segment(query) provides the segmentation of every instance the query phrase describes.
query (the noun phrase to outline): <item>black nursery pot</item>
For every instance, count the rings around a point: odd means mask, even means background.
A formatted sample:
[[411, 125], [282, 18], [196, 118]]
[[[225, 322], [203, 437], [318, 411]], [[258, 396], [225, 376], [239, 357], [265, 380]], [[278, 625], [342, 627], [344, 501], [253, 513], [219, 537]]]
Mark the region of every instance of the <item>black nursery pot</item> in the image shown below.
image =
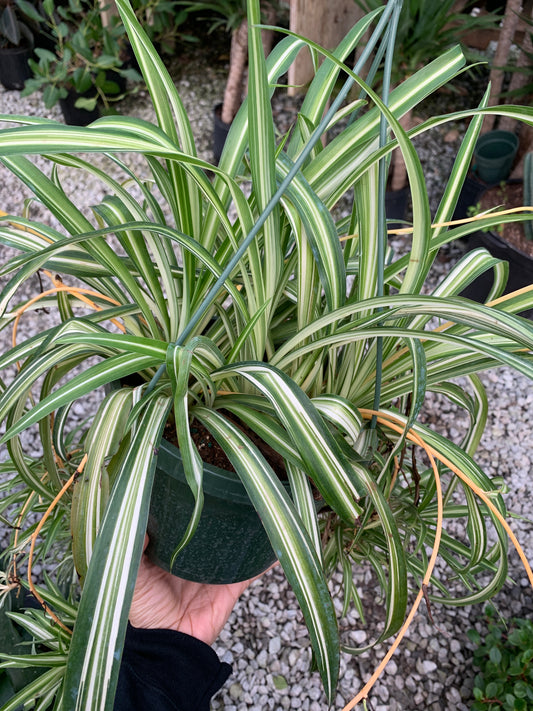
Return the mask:
[[[505, 241], [495, 232], [478, 232], [472, 235], [468, 242], [468, 247], [470, 251], [476, 248], [485, 247], [493, 257], [509, 262], [509, 276], [504, 292], [506, 294], [533, 284], [533, 259]], [[460, 294], [463, 296], [480, 303], [485, 302], [493, 283], [493, 276], [491, 270], [482, 274]], [[533, 318], [533, 310], [521, 312], [522, 316]]]
[[277, 556], [272, 548], [263, 526], [237, 474], [204, 464], [204, 507], [198, 527], [191, 541], [179, 555], [170, 570], [170, 561], [173, 553], [184, 534], [193, 511], [194, 498], [186, 481], [179, 450], [164, 439], [160, 445], [152, 494], [148, 530], [150, 540], [147, 552], [150, 559], [164, 569], [180, 577], [200, 583], [225, 584], [249, 579], [261, 573], [277, 560]]
[[[478, 230], [466, 240], [468, 251], [483, 247], [495, 258], [509, 263], [508, 279], [503, 293], [507, 294], [533, 284], [533, 258], [505, 240], [497, 231], [485, 231]], [[480, 303], [485, 302], [493, 285], [493, 271], [489, 270], [478, 277], [462, 291], [460, 295]], [[533, 318], [533, 310], [520, 312], [522, 316]], [[497, 186], [492, 186], [479, 193], [478, 199], [482, 201], [484, 193]], [[519, 180], [512, 180], [506, 183], [510, 186], [523, 182]]]
[[92, 111], [74, 106], [80, 95], [74, 91], [69, 90], [67, 97], [59, 101], [63, 115], [66, 124], [76, 126], [85, 126], [100, 117], [100, 111], [97, 105]]
[[19, 46], [19, 47], [0, 48], [0, 83], [8, 90], [21, 90], [24, 86], [26, 80], [32, 76], [28, 61], [32, 56], [32, 47]]
[[221, 116], [222, 104], [217, 104], [214, 109], [214, 119], [213, 142], [213, 148], [214, 162], [218, 165], [222, 153], [231, 125], [222, 121]]
[[466, 219], [468, 217], [469, 209], [476, 204], [479, 195], [487, 186], [479, 181], [474, 177], [470, 175], [465, 178], [452, 218], [454, 220]]
[[406, 218], [409, 193], [408, 187], [401, 188], [403, 189], [393, 191], [391, 190], [387, 190], [385, 196], [385, 205], [386, 217], [388, 221], [387, 229], [399, 229], [405, 226], [404, 222]]

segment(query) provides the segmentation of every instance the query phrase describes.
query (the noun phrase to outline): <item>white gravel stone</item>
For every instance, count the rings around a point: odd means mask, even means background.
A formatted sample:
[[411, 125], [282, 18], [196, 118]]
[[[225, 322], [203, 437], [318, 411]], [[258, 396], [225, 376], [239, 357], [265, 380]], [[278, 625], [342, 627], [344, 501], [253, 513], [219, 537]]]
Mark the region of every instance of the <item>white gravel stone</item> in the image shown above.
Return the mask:
[[269, 653], [273, 655], [277, 655], [279, 652], [281, 648], [281, 639], [278, 635], [277, 637], [272, 638], [269, 643]]
[[242, 696], [243, 694], [243, 690], [241, 684], [237, 683], [233, 683], [229, 688], [229, 693], [231, 698], [235, 700], [239, 700]]
[[388, 663], [385, 669], [385, 673], [389, 675], [396, 675], [398, 671], [398, 667], [396, 662], [392, 658]]
[[363, 645], [367, 640], [367, 633], [363, 630], [356, 630], [351, 633], [351, 635], [356, 644], [361, 645]]

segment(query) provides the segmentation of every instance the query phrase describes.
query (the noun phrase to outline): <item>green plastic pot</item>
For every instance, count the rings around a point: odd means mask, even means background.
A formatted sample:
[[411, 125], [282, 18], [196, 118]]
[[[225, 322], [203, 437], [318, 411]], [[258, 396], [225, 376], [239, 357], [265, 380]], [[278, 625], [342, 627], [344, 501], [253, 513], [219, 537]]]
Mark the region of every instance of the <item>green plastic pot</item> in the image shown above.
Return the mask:
[[204, 507], [198, 527], [191, 541], [179, 555], [171, 568], [170, 563], [174, 550], [184, 535], [194, 507], [194, 498], [186, 482], [179, 450], [164, 439], [160, 445], [152, 494], [148, 531], [150, 540], [147, 552], [151, 560], [164, 569], [182, 578], [200, 583], [225, 584], [249, 579], [261, 573], [276, 561], [277, 556], [273, 550], [261, 521], [253, 506], [242, 483], [237, 474], [204, 464]]
[[474, 152], [474, 171], [479, 178], [490, 185], [497, 184], [509, 177], [515, 156], [517, 152], [519, 142], [517, 136], [512, 132], [500, 130], [495, 130], [483, 135], [478, 139]]

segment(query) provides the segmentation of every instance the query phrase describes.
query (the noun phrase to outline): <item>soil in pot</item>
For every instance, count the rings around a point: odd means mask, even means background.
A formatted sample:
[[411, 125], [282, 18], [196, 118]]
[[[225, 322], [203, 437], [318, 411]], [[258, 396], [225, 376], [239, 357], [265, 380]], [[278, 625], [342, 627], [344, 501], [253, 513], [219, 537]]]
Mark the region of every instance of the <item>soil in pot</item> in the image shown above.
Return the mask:
[[[521, 181], [505, 183], [503, 186], [498, 185], [488, 189], [481, 195], [479, 202], [481, 212], [501, 206], [505, 209], [517, 208], [524, 206], [523, 185]], [[533, 259], [533, 241], [526, 239], [524, 228], [522, 223], [515, 222], [511, 223], [502, 224], [500, 229], [492, 230], [502, 238], [504, 242], [510, 245], [520, 252]]]
[[[192, 439], [203, 462], [227, 471], [234, 472], [234, 468], [224, 451], [212, 434], [197, 420], [193, 420], [190, 430]], [[225, 417], [237, 425], [258, 448], [268, 461], [271, 466], [281, 480], [286, 480], [286, 472], [283, 457], [267, 444], [254, 432], [224, 410]], [[177, 439], [175, 429], [170, 423], [165, 427], [164, 438], [177, 447]]]

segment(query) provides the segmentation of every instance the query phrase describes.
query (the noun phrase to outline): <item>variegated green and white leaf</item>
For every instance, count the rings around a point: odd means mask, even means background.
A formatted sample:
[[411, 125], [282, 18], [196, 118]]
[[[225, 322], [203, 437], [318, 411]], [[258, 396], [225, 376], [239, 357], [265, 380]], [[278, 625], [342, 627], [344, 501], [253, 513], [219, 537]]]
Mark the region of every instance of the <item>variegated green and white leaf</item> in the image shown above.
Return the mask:
[[88, 456], [83, 475], [74, 485], [71, 509], [71, 524], [73, 557], [80, 580], [83, 583], [92, 554], [94, 545], [109, 496], [109, 479], [106, 468], [109, 459], [115, 454], [124, 435], [125, 427], [132, 404], [132, 392], [126, 388], [111, 393], [100, 405], [87, 436], [86, 444]]
[[252, 501], [262, 520], [275, 552], [300, 603], [309, 631], [317, 665], [321, 675], [327, 697], [331, 700], [337, 681], [339, 661], [338, 650], [338, 632], [333, 605], [321, 567], [312, 543], [298, 514], [275, 474], [256, 448], [239, 429], [216, 411], [199, 407], [194, 410], [195, 414], [215, 436], [240, 476]]
[[4, 434], [2, 440], [6, 441], [12, 437], [52, 412], [57, 408], [61, 407], [81, 397], [97, 388], [108, 384], [144, 369], [159, 364], [158, 360], [148, 356], [136, 356], [128, 354], [111, 357], [102, 362], [97, 364], [74, 378], [65, 385], [59, 388], [34, 407]]
[[323, 395], [312, 398], [313, 404], [324, 417], [334, 423], [349, 439], [350, 446], [355, 447], [361, 431], [363, 427], [363, 420], [358, 410], [354, 408], [351, 402], [345, 398], [333, 395]]
[[[144, 410], [131, 443], [129, 452], [118, 475], [95, 543], [80, 602], [77, 623], [74, 629], [64, 687], [63, 711], [87, 709], [111, 711], [113, 702], [130, 604], [143, 547], [144, 533], [146, 529], [150, 496], [156, 461], [156, 451], [171, 403], [168, 397], [152, 398]], [[101, 585], [103, 579], [112, 579], [120, 584]]]
[[54, 693], [59, 689], [64, 672], [64, 668], [58, 668], [54, 666], [40, 675], [32, 682], [24, 687], [1, 707], [0, 711], [18, 711], [26, 704], [34, 702], [51, 689]]
[[188, 544], [195, 532], [202, 512], [204, 499], [202, 486], [203, 478], [203, 464], [192, 438], [189, 425], [189, 393], [188, 389], [195, 346], [202, 345], [193, 339], [186, 347], [169, 345], [166, 360], [167, 369], [173, 388], [175, 417], [177, 438], [185, 476], [195, 502], [193, 511], [189, 522], [181, 540], [175, 548], [170, 563], [170, 569], [172, 569], [177, 556], [184, 547]]
[[217, 372], [220, 377], [231, 372], [241, 375], [251, 382], [271, 403], [294, 445], [298, 448], [300, 456], [305, 464], [307, 471], [311, 473], [316, 486], [328, 504], [333, 507], [341, 517], [350, 522], [357, 520], [361, 510], [357, 502], [361, 494], [361, 486], [353, 466], [344, 456], [316, 410], [306, 395], [282, 372], [262, 363], [243, 363], [225, 367]]

